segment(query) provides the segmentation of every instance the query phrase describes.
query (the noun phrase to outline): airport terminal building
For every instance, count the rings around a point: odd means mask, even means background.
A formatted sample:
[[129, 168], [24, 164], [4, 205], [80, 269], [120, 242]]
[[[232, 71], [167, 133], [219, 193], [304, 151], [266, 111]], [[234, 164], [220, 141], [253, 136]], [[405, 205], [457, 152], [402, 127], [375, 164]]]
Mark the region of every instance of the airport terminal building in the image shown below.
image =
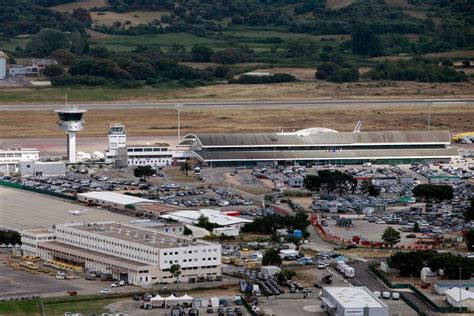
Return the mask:
[[450, 133], [446, 131], [394, 131], [372, 132], [339, 132], [323, 129], [308, 129], [292, 133], [214, 134], [187, 134], [177, 147], [190, 149], [202, 164], [210, 166], [270, 165], [275, 161], [279, 164], [314, 164], [361, 164], [365, 162], [388, 163], [406, 163], [438, 161], [436, 162], [446, 162], [459, 156], [458, 148], [450, 146]]
[[179, 264], [181, 268], [180, 282], [189, 282], [203, 280], [214, 280], [221, 275], [221, 246], [215, 243], [187, 238], [173, 234], [166, 233], [149, 228], [115, 222], [101, 222], [97, 223], [70, 223], [53, 226], [53, 231], [38, 230], [22, 231], [23, 250], [29, 255], [39, 256], [44, 261], [52, 260], [62, 262], [76, 266], [88, 271], [99, 271], [103, 273], [110, 273], [116, 280], [124, 280], [133, 285], [148, 286], [157, 283], [172, 283], [176, 281], [169, 271], [172, 264]]

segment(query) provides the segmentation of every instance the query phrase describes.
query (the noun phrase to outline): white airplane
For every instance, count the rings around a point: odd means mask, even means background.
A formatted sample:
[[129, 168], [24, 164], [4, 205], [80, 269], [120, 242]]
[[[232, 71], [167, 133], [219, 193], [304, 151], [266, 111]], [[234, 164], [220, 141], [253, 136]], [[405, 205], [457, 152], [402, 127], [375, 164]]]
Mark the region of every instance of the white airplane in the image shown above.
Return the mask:
[[87, 209], [82, 210], [84, 211], [76, 210], [69, 210], [69, 213], [72, 215], [80, 216], [82, 214], [87, 212]]

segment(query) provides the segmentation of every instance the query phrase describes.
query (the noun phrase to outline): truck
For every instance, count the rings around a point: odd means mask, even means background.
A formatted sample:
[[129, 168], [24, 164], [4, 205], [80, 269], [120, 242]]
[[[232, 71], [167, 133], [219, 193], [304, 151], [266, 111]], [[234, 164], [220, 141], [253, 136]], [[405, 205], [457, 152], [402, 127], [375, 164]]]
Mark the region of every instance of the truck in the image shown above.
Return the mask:
[[258, 297], [262, 295], [261, 294], [260, 290], [259, 285], [255, 284], [253, 285], [253, 289], [252, 291], [254, 295]]
[[337, 261], [337, 265], [336, 269], [339, 271], [341, 271], [342, 264], [343, 265], [346, 263], [342, 260], [338, 260], [340, 261]]
[[470, 143], [469, 144], [474, 142], [474, 132], [464, 132], [466, 133], [461, 133], [457, 134], [452, 137], [452, 141], [454, 142], [466, 144]]
[[344, 273], [345, 277], [350, 278], [356, 277], [355, 276], [355, 269], [353, 267], [347, 266], [346, 268], [345, 266]]

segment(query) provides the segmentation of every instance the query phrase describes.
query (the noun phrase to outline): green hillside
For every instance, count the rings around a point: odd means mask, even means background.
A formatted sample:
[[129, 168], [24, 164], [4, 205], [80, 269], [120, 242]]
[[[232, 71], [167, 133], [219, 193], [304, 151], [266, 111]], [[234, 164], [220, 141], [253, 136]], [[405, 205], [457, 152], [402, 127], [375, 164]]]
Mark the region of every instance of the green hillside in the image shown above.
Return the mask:
[[[248, 64], [258, 64], [267, 67], [311, 67], [321, 72], [316, 79], [333, 81], [378, 80], [410, 80], [444, 82], [469, 80], [467, 76], [452, 68], [457, 62], [469, 67], [468, 57], [420, 59], [420, 55], [462, 50], [467, 51], [474, 49], [474, 2], [462, 0], [363, 0], [347, 1], [313, 0], [112, 0], [91, 1], [50, 0], [19, 0], [6, 3], [0, 12], [0, 48], [15, 58], [32, 56], [43, 57], [51, 56], [61, 61], [61, 69], [51, 69], [47, 74], [56, 85], [119, 85], [126, 87], [167, 84], [171, 81], [186, 86], [203, 85], [230, 79], [239, 73], [254, 69]], [[408, 63], [380, 64], [380, 57], [410, 57], [416, 58]], [[381, 69], [396, 69], [397, 67], [410, 68], [397, 75], [382, 74]], [[362, 67], [374, 70], [365, 75], [358, 71]], [[430, 75], [420, 75], [427, 70]], [[200, 66], [195, 63], [208, 63]]]

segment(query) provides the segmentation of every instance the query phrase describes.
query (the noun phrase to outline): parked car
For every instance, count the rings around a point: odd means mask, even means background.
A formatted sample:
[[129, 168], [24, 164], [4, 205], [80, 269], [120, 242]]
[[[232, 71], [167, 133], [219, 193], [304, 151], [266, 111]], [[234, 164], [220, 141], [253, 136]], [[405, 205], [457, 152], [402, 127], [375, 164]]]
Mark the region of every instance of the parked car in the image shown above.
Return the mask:
[[100, 294], [111, 294], [111, 290], [107, 288], [106, 289], [102, 289], [100, 292]]

